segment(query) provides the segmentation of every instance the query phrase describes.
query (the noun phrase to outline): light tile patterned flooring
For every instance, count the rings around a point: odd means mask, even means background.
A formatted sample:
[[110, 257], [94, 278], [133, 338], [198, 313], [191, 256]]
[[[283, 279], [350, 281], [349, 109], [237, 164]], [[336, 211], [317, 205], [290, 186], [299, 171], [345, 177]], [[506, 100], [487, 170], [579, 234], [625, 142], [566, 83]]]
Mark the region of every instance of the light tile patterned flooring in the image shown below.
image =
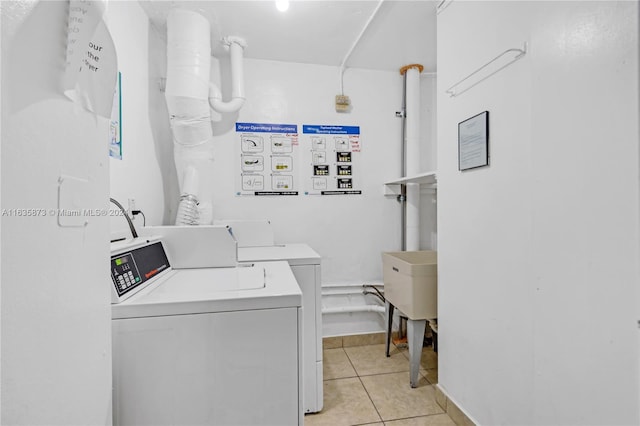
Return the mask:
[[363, 346], [341, 347], [324, 350], [324, 409], [319, 413], [306, 415], [304, 420], [306, 426], [327, 425], [341, 425], [345, 426], [364, 425], [415, 426], [455, 426], [455, 424], [436, 402], [434, 385], [438, 380], [437, 365], [437, 354], [429, 347], [424, 347], [421, 360], [420, 381], [417, 388], [411, 389], [409, 383], [409, 358], [408, 349], [402, 346], [396, 347], [392, 345], [391, 356], [386, 358], [384, 344], [371, 344]]

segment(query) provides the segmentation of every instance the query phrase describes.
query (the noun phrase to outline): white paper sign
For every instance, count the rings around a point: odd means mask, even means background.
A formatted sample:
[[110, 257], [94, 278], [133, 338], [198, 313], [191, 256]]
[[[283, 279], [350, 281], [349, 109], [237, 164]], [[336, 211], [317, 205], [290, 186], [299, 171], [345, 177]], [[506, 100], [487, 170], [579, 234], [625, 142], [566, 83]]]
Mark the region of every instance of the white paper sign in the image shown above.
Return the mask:
[[86, 109], [106, 118], [110, 118], [113, 100], [113, 96], [117, 75], [117, 60], [115, 47], [108, 30], [103, 20], [106, 4], [105, 0], [70, 0], [67, 43], [67, 52], [65, 77], [63, 85], [65, 95]]

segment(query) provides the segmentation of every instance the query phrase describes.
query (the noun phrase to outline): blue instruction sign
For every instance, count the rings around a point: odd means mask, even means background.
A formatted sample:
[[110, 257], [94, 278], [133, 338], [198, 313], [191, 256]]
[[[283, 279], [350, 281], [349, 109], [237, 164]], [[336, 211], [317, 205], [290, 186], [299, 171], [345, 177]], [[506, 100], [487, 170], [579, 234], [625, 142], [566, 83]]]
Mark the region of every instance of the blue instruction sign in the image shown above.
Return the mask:
[[303, 125], [303, 134], [336, 134], [359, 135], [360, 133], [360, 126], [352, 126], [330, 125]]
[[298, 126], [295, 124], [282, 124], [260, 123], [236, 123], [236, 132], [248, 132], [271, 133], [287, 133], [298, 134]]
[[362, 195], [361, 184], [361, 177], [358, 172], [360, 168], [358, 163], [361, 150], [360, 135], [360, 126], [329, 125], [303, 125], [303, 144], [307, 160], [305, 165], [306, 175], [304, 181], [305, 195]]
[[236, 131], [238, 138], [239, 178], [236, 183], [236, 195], [243, 196], [298, 196], [297, 170], [299, 167], [297, 158], [298, 144], [298, 124], [246, 123], [236, 123]]

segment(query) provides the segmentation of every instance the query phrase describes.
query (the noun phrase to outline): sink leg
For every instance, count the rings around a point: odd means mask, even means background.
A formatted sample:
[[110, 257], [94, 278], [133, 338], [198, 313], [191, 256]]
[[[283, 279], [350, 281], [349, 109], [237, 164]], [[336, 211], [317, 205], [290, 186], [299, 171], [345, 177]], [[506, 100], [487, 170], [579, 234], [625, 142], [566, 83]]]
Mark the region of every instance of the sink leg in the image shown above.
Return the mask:
[[417, 387], [419, 380], [419, 371], [426, 324], [427, 320], [414, 320], [408, 319], [407, 324], [407, 329], [409, 349], [410, 373], [410, 384], [412, 388]]
[[393, 316], [394, 310], [394, 305], [389, 302], [390, 301], [385, 301], [385, 313], [387, 325], [386, 332], [386, 347], [385, 349], [386, 357], [390, 357], [390, 343], [392, 331]]

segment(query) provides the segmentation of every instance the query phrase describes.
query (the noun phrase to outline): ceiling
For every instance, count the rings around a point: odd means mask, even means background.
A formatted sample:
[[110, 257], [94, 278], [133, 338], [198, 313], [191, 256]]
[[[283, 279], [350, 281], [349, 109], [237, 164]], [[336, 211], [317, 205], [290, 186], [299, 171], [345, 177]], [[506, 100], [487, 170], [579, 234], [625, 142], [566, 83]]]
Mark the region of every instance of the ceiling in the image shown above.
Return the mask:
[[150, 18], [152, 26], [161, 34], [166, 34], [166, 17], [169, 10], [174, 7], [187, 8], [198, 11], [208, 18], [212, 25], [212, 44], [215, 55], [220, 48], [219, 41], [221, 37], [230, 35], [243, 37], [249, 46], [244, 50], [246, 58], [340, 66], [369, 20], [371, 21], [346, 63], [346, 67], [386, 70], [397, 70], [406, 64], [419, 63], [425, 66], [425, 72], [433, 72], [436, 68], [436, 0], [384, 0], [375, 15], [371, 18], [381, 1], [359, 0], [291, 0], [289, 9], [285, 12], [278, 11], [273, 0], [198, 1], [141, 0], [140, 4]]

